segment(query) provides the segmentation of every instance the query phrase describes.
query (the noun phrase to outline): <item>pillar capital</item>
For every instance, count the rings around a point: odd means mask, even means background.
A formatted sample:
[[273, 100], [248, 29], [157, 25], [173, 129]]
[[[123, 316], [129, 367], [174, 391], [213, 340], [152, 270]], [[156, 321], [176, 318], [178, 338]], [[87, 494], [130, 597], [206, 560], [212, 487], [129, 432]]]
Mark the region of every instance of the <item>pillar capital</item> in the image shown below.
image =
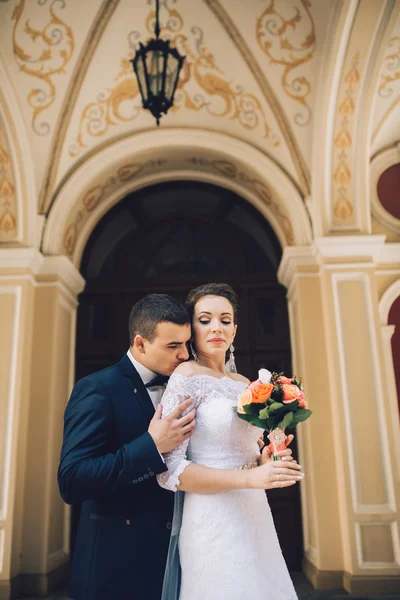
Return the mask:
[[59, 281], [75, 297], [84, 290], [85, 281], [81, 274], [69, 258], [64, 255], [58, 256], [45, 256], [35, 248], [26, 248], [0, 248], [0, 274], [3, 279], [29, 278], [36, 285]]

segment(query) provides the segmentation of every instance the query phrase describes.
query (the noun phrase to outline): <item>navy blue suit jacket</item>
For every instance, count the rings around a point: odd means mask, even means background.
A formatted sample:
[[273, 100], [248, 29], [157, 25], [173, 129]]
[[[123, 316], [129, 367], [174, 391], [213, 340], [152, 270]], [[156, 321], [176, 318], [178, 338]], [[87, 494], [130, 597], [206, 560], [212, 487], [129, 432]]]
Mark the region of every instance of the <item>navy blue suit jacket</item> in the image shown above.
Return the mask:
[[155, 475], [167, 470], [147, 429], [155, 410], [146, 388], [126, 354], [119, 363], [82, 379], [75, 385], [65, 412], [64, 425], [64, 437], [58, 474], [59, 489], [66, 504], [82, 503], [82, 507], [73, 559], [69, 593], [74, 600], [160, 600], [161, 591], [170, 535], [173, 507], [173, 494], [158, 486]]

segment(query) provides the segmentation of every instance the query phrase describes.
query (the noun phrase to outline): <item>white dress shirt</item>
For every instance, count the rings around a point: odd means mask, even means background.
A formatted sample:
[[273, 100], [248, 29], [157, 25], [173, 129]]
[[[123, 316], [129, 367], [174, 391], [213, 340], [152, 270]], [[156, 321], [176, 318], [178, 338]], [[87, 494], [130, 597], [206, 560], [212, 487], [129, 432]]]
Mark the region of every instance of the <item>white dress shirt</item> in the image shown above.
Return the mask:
[[[136, 369], [140, 377], [145, 385], [151, 381], [157, 374], [153, 372], [149, 369], [136, 360], [128, 348], [127, 354], [130, 360]], [[162, 396], [165, 389], [165, 387], [161, 386], [157, 386], [157, 388], [147, 389], [155, 410], [156, 410], [161, 401]]]

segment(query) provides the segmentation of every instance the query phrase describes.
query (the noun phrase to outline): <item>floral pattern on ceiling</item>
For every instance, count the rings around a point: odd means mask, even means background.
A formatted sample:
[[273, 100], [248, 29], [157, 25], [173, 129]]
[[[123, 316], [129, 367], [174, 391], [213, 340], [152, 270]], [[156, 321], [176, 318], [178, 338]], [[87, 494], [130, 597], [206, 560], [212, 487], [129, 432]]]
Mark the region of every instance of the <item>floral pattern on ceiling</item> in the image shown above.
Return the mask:
[[[32, 112], [31, 126], [34, 132], [39, 135], [44, 136], [49, 134], [51, 130], [50, 124], [43, 119], [43, 114], [54, 102], [57, 91], [55, 81], [56, 76], [65, 75], [65, 68], [73, 55], [75, 44], [72, 28], [65, 23], [58, 14], [58, 10], [66, 6], [65, 0], [54, 0], [49, 4], [44, 25], [40, 28], [32, 26], [30, 19], [25, 16], [25, 9], [27, 5], [27, 0], [20, 0], [12, 14], [13, 28], [12, 37], [14, 57], [22, 73], [36, 80], [35, 84], [29, 93], [27, 99]], [[47, 5], [47, 0], [38, 0], [38, 4], [41, 8]], [[41, 18], [43, 11], [39, 12]]]
[[[308, 102], [308, 97], [312, 89], [310, 81], [303, 75], [299, 74], [298, 69], [306, 64], [313, 58], [316, 48], [316, 32], [315, 23], [311, 11], [311, 0], [300, 0], [297, 6], [295, 2], [288, 3], [277, 0], [270, 0], [269, 4], [257, 20], [256, 33], [258, 44], [269, 59], [269, 63], [274, 66], [279, 66], [283, 68], [281, 79], [282, 88], [287, 96], [299, 103], [303, 108], [295, 115], [294, 120], [297, 125], [307, 125], [310, 121], [312, 114], [311, 108]], [[300, 24], [304, 30], [304, 20], [308, 24], [301, 36], [301, 40], [298, 40], [298, 28]]]

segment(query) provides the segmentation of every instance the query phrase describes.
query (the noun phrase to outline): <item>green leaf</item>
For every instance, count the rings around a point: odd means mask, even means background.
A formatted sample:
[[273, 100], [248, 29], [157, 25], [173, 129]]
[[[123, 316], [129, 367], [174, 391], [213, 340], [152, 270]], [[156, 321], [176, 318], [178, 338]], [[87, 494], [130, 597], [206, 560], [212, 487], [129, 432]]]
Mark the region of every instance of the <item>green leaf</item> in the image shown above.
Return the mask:
[[257, 404], [251, 404], [243, 406], [243, 408], [246, 414], [252, 416], [256, 416], [258, 417], [260, 410], [260, 406], [264, 406], [265, 405]]
[[258, 417], [257, 415], [245, 414], [238, 413], [237, 408], [234, 408], [234, 411], [237, 413], [238, 417], [255, 426], [264, 429], [266, 429], [267, 425], [265, 421], [261, 421]]
[[278, 427], [284, 431], [291, 423], [293, 419], [293, 412], [289, 412], [284, 416], [283, 420], [279, 423]]
[[275, 413], [281, 409], [284, 408], [284, 404], [276, 402], [275, 402], [269, 406], [270, 415]]
[[304, 421], [310, 417], [312, 413], [312, 411], [308, 409], [299, 409], [294, 415], [293, 421], [290, 426], [294, 426], [296, 425], [300, 422]]
[[260, 410], [258, 415], [260, 419], [261, 419], [265, 420], [269, 418], [269, 415], [270, 407], [266, 407], [261, 410]]

